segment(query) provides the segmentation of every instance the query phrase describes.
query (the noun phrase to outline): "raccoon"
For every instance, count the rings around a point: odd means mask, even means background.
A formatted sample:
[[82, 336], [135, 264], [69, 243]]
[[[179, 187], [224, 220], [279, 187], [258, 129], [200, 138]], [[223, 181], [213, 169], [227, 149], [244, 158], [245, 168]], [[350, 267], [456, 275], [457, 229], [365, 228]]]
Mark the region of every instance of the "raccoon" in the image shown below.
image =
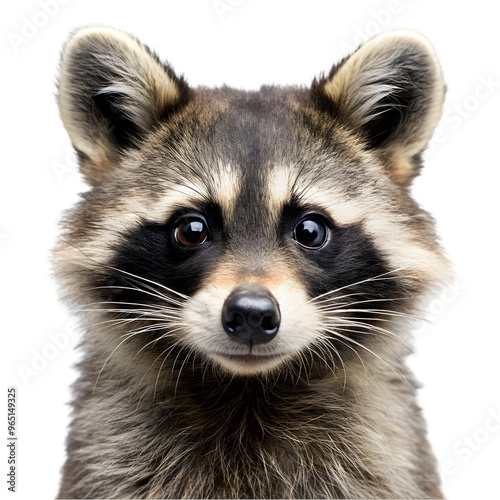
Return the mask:
[[411, 181], [421, 170], [421, 155], [440, 116], [444, 92], [443, 76], [431, 44], [418, 33], [401, 29], [376, 36], [306, 87], [263, 86], [258, 92], [229, 88], [192, 88], [153, 52], [131, 35], [110, 27], [85, 27], [74, 32], [62, 52], [57, 97], [60, 113], [90, 188], [64, 219], [62, 234], [54, 252], [56, 273], [66, 300], [80, 317], [83, 338], [59, 498], [442, 498], [436, 462], [427, 439], [424, 418], [415, 398], [418, 385], [405, 362], [411, 343], [410, 324], [429, 292], [449, 276], [449, 264], [439, 245], [432, 218], [410, 197]]

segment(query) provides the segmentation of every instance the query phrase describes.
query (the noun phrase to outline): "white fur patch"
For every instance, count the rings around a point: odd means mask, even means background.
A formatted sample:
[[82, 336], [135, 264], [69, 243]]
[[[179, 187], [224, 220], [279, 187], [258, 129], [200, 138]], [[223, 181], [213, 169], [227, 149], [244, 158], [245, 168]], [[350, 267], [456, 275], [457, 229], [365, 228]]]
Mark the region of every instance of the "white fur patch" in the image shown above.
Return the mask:
[[297, 169], [292, 165], [278, 165], [271, 170], [267, 178], [265, 198], [271, 214], [278, 217], [284, 205], [290, 201], [292, 195], [296, 194], [304, 205], [316, 205], [329, 213], [334, 221], [340, 225], [348, 225], [358, 222], [363, 219], [365, 210], [361, 204], [348, 198], [340, 187], [337, 189], [330, 185], [328, 191], [321, 189], [321, 180], [306, 176], [302, 178], [297, 176]]
[[[231, 340], [225, 332], [221, 323], [222, 310], [225, 300], [239, 283], [235, 278], [234, 285], [214, 285], [208, 284], [187, 301], [183, 309], [183, 322], [189, 324], [184, 341], [204, 353], [230, 372], [242, 374], [261, 373], [271, 370], [303, 350], [321, 334], [321, 316], [314, 304], [309, 302], [304, 288], [293, 280], [284, 280], [280, 283], [266, 285], [278, 302], [281, 314], [281, 324], [277, 335], [270, 343], [252, 347], [252, 355], [263, 356], [262, 361], [249, 366], [232, 360], [229, 355], [246, 355], [250, 352], [247, 347]], [[265, 356], [273, 356], [270, 360]]]

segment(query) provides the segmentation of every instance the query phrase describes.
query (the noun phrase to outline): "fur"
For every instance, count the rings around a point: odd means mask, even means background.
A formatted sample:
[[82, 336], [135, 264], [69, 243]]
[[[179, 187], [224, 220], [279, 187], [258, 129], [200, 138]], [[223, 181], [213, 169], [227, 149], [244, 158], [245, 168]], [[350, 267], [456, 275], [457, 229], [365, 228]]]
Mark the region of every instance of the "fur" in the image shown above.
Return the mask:
[[[411, 342], [408, 323], [433, 287], [449, 278], [448, 264], [439, 247], [431, 218], [410, 196], [409, 187], [421, 166], [420, 158], [440, 115], [444, 91], [441, 71], [430, 43], [412, 31], [395, 31], [376, 37], [307, 88], [265, 86], [259, 92], [191, 87], [136, 38], [115, 29], [90, 27], [75, 31], [63, 51], [58, 90], [60, 113], [91, 188], [64, 218], [62, 235], [54, 253], [58, 278], [70, 306], [80, 314], [83, 333], [79, 370], [59, 498], [441, 498], [439, 479], [416, 396], [418, 386], [404, 362]], [[220, 320], [227, 299], [235, 289], [250, 282], [266, 288], [279, 308], [280, 324], [275, 339], [247, 347], [227, 335]], [[191, 248], [175, 239], [181, 222], [196, 217], [205, 223], [207, 239]], [[313, 249], [301, 244], [296, 233], [299, 221], [312, 219], [324, 225], [324, 242]]]

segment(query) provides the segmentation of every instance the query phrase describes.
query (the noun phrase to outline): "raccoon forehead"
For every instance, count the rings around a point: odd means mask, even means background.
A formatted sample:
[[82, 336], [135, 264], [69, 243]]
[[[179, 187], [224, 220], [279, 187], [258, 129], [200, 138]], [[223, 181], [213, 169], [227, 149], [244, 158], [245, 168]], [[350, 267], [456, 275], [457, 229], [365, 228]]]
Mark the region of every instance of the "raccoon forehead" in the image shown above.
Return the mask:
[[270, 213], [280, 213], [283, 207], [291, 202], [313, 209], [317, 208], [327, 213], [337, 224], [342, 226], [363, 223], [371, 213], [386, 214], [392, 217], [399, 214], [404, 216], [405, 212], [401, 206], [401, 199], [406, 197], [405, 193], [392, 183], [375, 156], [354, 149], [350, 159], [341, 154], [331, 154], [319, 161], [307, 163], [302, 159], [299, 163], [276, 164], [266, 172], [265, 197]]

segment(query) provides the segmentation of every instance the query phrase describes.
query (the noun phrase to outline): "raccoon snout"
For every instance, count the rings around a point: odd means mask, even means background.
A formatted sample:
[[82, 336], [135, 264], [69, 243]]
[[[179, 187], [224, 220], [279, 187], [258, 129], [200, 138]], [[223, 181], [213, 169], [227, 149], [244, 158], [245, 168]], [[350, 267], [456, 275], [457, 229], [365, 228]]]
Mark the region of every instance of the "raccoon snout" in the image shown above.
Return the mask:
[[281, 317], [278, 303], [269, 290], [263, 286], [256, 283], [246, 283], [233, 290], [226, 300], [222, 310], [222, 323], [225, 331], [231, 339], [247, 345], [251, 348], [255, 345], [269, 342], [275, 337], [279, 329]]

